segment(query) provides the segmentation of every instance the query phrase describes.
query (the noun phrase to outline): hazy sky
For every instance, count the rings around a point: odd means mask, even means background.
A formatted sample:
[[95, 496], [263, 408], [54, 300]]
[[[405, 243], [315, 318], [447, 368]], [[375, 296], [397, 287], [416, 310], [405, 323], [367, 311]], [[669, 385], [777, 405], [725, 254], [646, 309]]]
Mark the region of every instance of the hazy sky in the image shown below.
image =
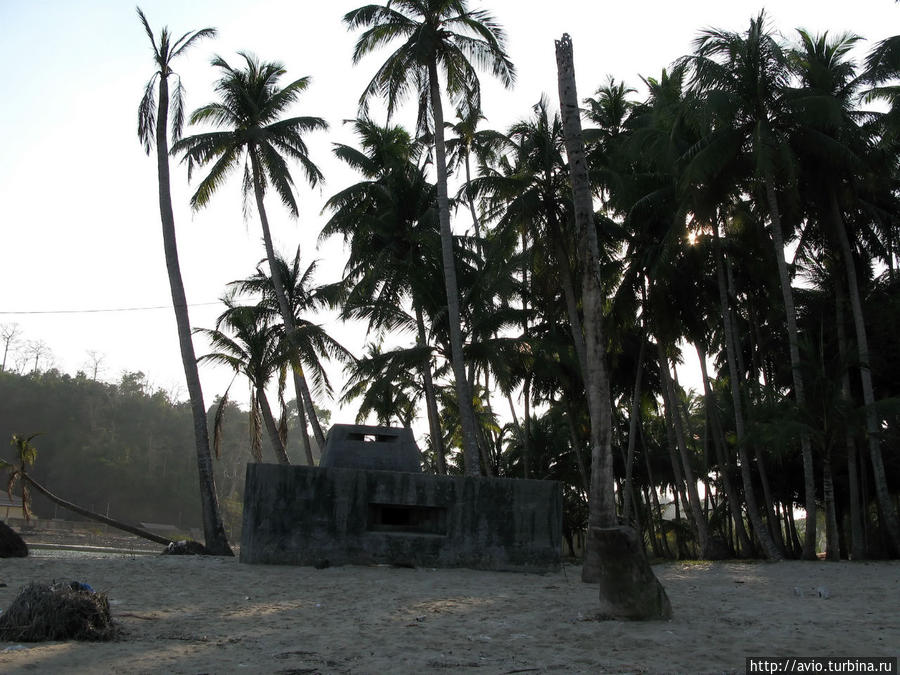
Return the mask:
[[[25, 340], [43, 340], [52, 350], [55, 366], [70, 373], [86, 368], [88, 350], [105, 354], [101, 376], [115, 381], [123, 370], [143, 370], [154, 385], [185, 394], [160, 232], [154, 159], [146, 157], [136, 137], [136, 110], [145, 84], [154, 71], [150, 44], [130, 3], [110, 0], [0, 0], [0, 62], [7, 64], [0, 85], [0, 243], [0, 324], [19, 323]], [[317, 235], [326, 218], [320, 211], [327, 197], [359, 178], [331, 159], [331, 142], [354, 142], [343, 120], [356, 116], [358, 95], [381, 61], [376, 53], [354, 68], [350, 58], [355, 36], [345, 30], [340, 17], [361, 2], [148, 0], [141, 4], [156, 34], [167, 24], [175, 34], [214, 25], [220, 37], [201, 43], [173, 65], [186, 86], [188, 111], [213, 100], [213, 53], [232, 61], [237, 50], [250, 50], [263, 59], [283, 61], [290, 79], [308, 74], [314, 81], [291, 114], [323, 116], [331, 131], [308, 136], [311, 156], [327, 176], [322, 190], [300, 189], [301, 219], [292, 221], [274, 199], [268, 209], [276, 244], [288, 256], [301, 245], [305, 262], [320, 259], [320, 282], [338, 280], [345, 261], [340, 241], [317, 248]], [[763, 4], [741, 0], [604, 2], [585, 0], [526, 1], [493, 0], [471, 5], [491, 10], [507, 31], [509, 53], [518, 70], [518, 84], [509, 93], [485, 82], [484, 104], [488, 127], [502, 129], [530, 113], [530, 107], [545, 92], [556, 107], [555, 40], [565, 32], [572, 34], [580, 97], [590, 96], [609, 74], [636, 86], [640, 75], [654, 75], [689, 49], [700, 28], [712, 26], [741, 32]], [[212, 327], [221, 307], [215, 305], [228, 281], [248, 276], [264, 255], [256, 216], [244, 223], [238, 180], [224, 186], [204, 211], [191, 213], [185, 168], [172, 161], [172, 187], [182, 271], [194, 326]], [[774, 25], [790, 39], [796, 27], [836, 33], [850, 30], [867, 38], [864, 48], [900, 30], [900, 6], [892, 0], [860, 0], [856, 3], [789, 0], [769, 3], [767, 11]], [[227, 386], [231, 374], [208, 365], [200, 370], [207, 404]], [[335, 335], [359, 354], [364, 331], [328, 323]], [[404, 109], [396, 120], [411, 127], [415, 113]], [[95, 310], [160, 307], [156, 310], [101, 312]], [[337, 421], [352, 421], [352, 411]]]

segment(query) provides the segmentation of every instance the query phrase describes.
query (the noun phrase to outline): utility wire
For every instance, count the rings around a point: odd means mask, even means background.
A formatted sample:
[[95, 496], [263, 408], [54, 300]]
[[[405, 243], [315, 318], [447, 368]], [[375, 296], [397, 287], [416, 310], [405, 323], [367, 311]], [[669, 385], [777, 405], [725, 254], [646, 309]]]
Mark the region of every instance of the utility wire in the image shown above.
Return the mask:
[[[0, 315], [50, 315], [73, 314], [104, 313], [128, 312], [166, 309], [170, 309], [174, 306], [171, 304], [167, 305], [139, 307], [100, 309], [57, 310], [17, 311], [0, 311]], [[204, 306], [222, 304], [218, 301], [213, 302], [187, 303], [188, 307]]]

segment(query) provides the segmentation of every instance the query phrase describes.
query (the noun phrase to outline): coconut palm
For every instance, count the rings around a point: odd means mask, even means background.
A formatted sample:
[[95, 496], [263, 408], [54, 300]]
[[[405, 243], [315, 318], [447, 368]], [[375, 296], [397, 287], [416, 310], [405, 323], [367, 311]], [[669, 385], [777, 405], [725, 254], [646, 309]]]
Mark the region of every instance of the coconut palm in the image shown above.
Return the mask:
[[355, 44], [353, 60], [356, 64], [369, 53], [396, 40], [403, 42], [386, 60], [366, 87], [360, 99], [363, 110], [371, 97], [380, 96], [386, 99], [389, 118], [410, 91], [419, 97], [419, 126], [424, 131], [429, 112], [434, 142], [438, 208], [451, 347], [451, 359], [460, 407], [466, 474], [479, 474], [475, 419], [465, 368], [448, 193], [443, 107], [439, 70], [443, 71], [445, 89], [452, 103], [480, 109], [480, 84], [472, 63], [487, 67], [508, 87], [514, 82], [514, 67], [504, 50], [505, 33], [491, 15], [484, 10], [469, 10], [467, 0], [404, 0], [383, 5], [366, 5], [346, 14], [343, 19], [349, 29], [366, 28]]
[[[600, 274], [600, 252], [594, 217], [576, 90], [572, 43], [567, 34], [555, 43], [561, 114], [572, 189], [574, 218], [582, 264], [582, 302], [584, 317], [585, 364], [583, 372], [590, 420], [591, 478], [589, 501], [589, 528], [608, 528], [617, 525], [612, 452], [610, 387], [606, 360], [602, 305], [603, 301]], [[586, 581], [599, 580], [601, 567], [597, 552], [589, 546], [585, 553], [585, 564], [581, 578]]]
[[473, 154], [481, 166], [487, 164], [507, 146], [509, 140], [502, 134], [493, 130], [478, 130], [478, 124], [485, 119], [480, 110], [468, 106], [469, 110], [457, 109], [457, 122], [444, 124], [453, 136], [446, 140], [448, 171], [452, 173], [460, 164], [463, 166], [465, 182], [460, 191], [460, 196], [464, 195], [473, 223], [476, 238], [480, 240], [482, 236], [482, 225], [475, 206], [475, 198], [471, 188], [473, 176], [472, 167]]
[[792, 52], [792, 63], [802, 86], [790, 97], [799, 123], [794, 136], [804, 159], [804, 187], [808, 187], [809, 203], [817, 205], [810, 215], [819, 224], [818, 233], [803, 237], [805, 241], [819, 239], [828, 248], [837, 251], [845, 274], [845, 283], [839, 285], [847, 290], [855, 334], [863, 399], [866, 406], [866, 432], [878, 503], [884, 518], [885, 527], [896, 555], [900, 555], [900, 522], [888, 491], [880, 443], [880, 422], [875, 409], [867, 331], [857, 273], [857, 260], [868, 260], [870, 256], [859, 254], [858, 241], [862, 232], [851, 231], [854, 220], [865, 227], [868, 220], [859, 207], [861, 189], [856, 186], [867, 159], [878, 156], [874, 141], [862, 123], [874, 114], [860, 114], [854, 108], [861, 82], [848, 55], [860, 38], [849, 33], [829, 39], [827, 34], [813, 36], [799, 29], [800, 47]]
[[[232, 555], [219, 511], [210, 450], [206, 413], [191, 335], [190, 322], [186, 297], [180, 271], [174, 217], [171, 200], [168, 139], [171, 112], [171, 135], [173, 143], [180, 139], [183, 127], [183, 103], [184, 89], [180, 79], [171, 68], [172, 61], [202, 39], [215, 36], [215, 29], [208, 28], [186, 33], [175, 40], [167, 29], [163, 28], [157, 41], [143, 12], [138, 7], [137, 12], [153, 48], [155, 72], [147, 84], [138, 110], [138, 136], [149, 156], [155, 142], [158, 173], [158, 193], [165, 255], [182, 359], [193, 416], [205, 543], [208, 550], [217, 555]], [[170, 98], [169, 77], [175, 77], [175, 87]], [[158, 86], [158, 104], [155, 96]]]
[[[805, 388], [802, 374], [797, 325], [790, 271], [785, 256], [784, 232], [776, 180], [789, 187], [793, 179], [793, 163], [786, 140], [790, 120], [785, 97], [790, 75], [786, 53], [772, 32], [765, 13], [761, 11], [744, 34], [714, 29], [703, 30], [696, 40], [694, 54], [684, 59], [692, 70], [692, 89], [702, 96], [718, 121], [697, 158], [707, 160], [709, 155], [720, 158], [730, 155], [738, 159], [748, 158], [753, 170], [750, 189], [767, 215], [783, 300], [795, 401], [799, 407], [805, 407]], [[815, 558], [816, 502], [812, 447], [808, 432], [800, 434], [804, 473], [805, 506], [807, 511], [804, 556], [809, 559]]]
[[[296, 339], [296, 323], [278, 265], [264, 202], [267, 190], [274, 190], [293, 218], [299, 215], [293, 180], [286, 157], [299, 163], [309, 184], [314, 187], [323, 181], [323, 175], [310, 158], [303, 134], [328, 128], [326, 122], [318, 117], [301, 116], [281, 119], [282, 115], [309, 86], [309, 77], [298, 78], [282, 88], [278, 82], [287, 72], [279, 62], [262, 62], [250, 53], [240, 52], [245, 67], [234, 68], [218, 55], [211, 63], [223, 72], [215, 87], [221, 99], [195, 110], [190, 119], [192, 125], [205, 122], [227, 130], [202, 133], [181, 140], [173, 146], [173, 152], [184, 155], [190, 177], [194, 167], [213, 164], [190, 200], [195, 210], [205, 206], [230, 173], [243, 164], [242, 192], [247, 205], [252, 192], [260, 221], [267, 260], [275, 294], [288, 339], [296, 355], [302, 351]], [[302, 387], [303, 400], [298, 399], [298, 411], [302, 418], [305, 409], [320, 447], [324, 447], [324, 436], [306, 387]], [[299, 379], [305, 378], [299, 360], [293, 363]]]
[[[301, 254], [299, 246], [291, 264], [278, 254], [275, 261], [295, 322], [295, 342], [299, 347], [299, 351], [293, 352], [283, 324], [279, 326], [285, 356], [300, 367], [292, 368], [298, 410], [306, 415], [299, 418], [302, 448], [308, 465], [313, 465], [314, 461], [306, 427], [307, 419], [314, 417], [314, 412], [308, 411], [302, 402], [312, 398], [306, 377], [300, 378], [299, 373], [308, 373], [316, 393], [330, 396], [332, 389], [322, 362], [322, 358], [332, 358], [345, 364], [353, 358], [349, 351], [328, 335], [324, 328], [306, 318], [310, 312], [332, 305], [336, 302], [338, 294], [332, 286], [313, 286], [312, 282], [317, 266], [315, 261], [309, 264], [304, 270], [301, 265]], [[267, 274], [262, 268], [262, 260], [255, 274], [248, 278], [231, 282], [229, 286], [235, 293], [251, 295], [260, 299], [259, 307], [269, 312], [269, 320], [276, 321], [281, 316], [272, 275]]]
[[[434, 353], [425, 320], [437, 316], [441, 305], [436, 282], [440, 274], [439, 234], [437, 222], [435, 186], [428, 181], [423, 168], [416, 164], [422, 149], [400, 126], [379, 126], [366, 118], [354, 121], [361, 148], [338, 144], [335, 148], [335, 155], [364, 175], [364, 180], [348, 187], [330, 198], [325, 207], [333, 213], [319, 236], [341, 235], [350, 250], [343, 281], [347, 291], [342, 310], [343, 317], [367, 320], [369, 331], [416, 333], [432, 446], [436, 454], [439, 473], [445, 473], [443, 435], [440, 428], [433, 376]], [[408, 300], [412, 306], [412, 316], [404, 308]]]
[[[286, 451], [286, 414], [284, 410], [283, 388], [287, 362], [283, 341], [279, 339], [279, 327], [270, 321], [271, 315], [265, 306], [243, 306], [235, 304], [231, 298], [224, 298], [226, 309], [217, 319], [215, 329], [196, 328], [195, 332], [206, 337], [214, 351], [200, 357], [199, 361], [226, 365], [247, 378], [250, 384], [251, 453], [256, 461], [262, 461], [260, 420], [264, 423], [275, 455], [280, 464], [290, 464]], [[274, 376], [278, 377], [279, 386], [280, 420], [276, 422], [265, 390]], [[223, 398], [223, 405], [227, 398], [227, 393]]]

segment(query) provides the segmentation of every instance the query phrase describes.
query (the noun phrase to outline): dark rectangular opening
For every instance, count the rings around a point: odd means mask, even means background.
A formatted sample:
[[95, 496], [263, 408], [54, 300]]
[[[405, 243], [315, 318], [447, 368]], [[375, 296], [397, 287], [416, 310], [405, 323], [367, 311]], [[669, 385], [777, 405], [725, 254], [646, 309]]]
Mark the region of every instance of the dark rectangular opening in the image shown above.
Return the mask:
[[447, 509], [443, 507], [434, 507], [414, 505], [404, 505], [369, 503], [368, 531], [441, 535], [447, 535]]
[[386, 443], [396, 443], [399, 439], [398, 435], [383, 434], [347, 433], [346, 439], [352, 441], [373, 442]]

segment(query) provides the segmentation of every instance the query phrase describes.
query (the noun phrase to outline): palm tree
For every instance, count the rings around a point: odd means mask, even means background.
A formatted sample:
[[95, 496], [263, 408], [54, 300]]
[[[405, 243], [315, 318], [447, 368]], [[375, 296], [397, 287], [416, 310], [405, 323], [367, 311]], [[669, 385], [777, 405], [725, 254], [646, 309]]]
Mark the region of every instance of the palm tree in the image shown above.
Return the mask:
[[451, 346], [451, 359], [460, 407], [466, 473], [473, 476], [479, 473], [475, 417], [465, 368], [448, 193], [444, 122], [439, 68], [443, 70], [446, 90], [453, 103], [480, 109], [480, 84], [470, 61], [489, 67], [505, 86], [512, 86], [514, 79], [514, 67], [504, 50], [504, 32], [491, 15], [484, 10], [469, 10], [467, 0], [406, 0], [395, 2], [388, 1], [386, 5], [367, 5], [345, 14], [344, 21], [350, 29], [367, 28], [359, 38], [354, 49], [353, 60], [356, 64], [367, 54], [397, 39], [404, 41], [381, 66], [362, 94], [361, 105], [364, 110], [369, 99], [376, 95], [386, 97], [389, 118], [411, 88], [419, 98], [419, 126], [424, 130], [430, 106], [437, 179], [437, 198]]
[[[435, 186], [428, 182], [424, 169], [415, 163], [422, 149], [401, 126], [378, 126], [367, 118], [354, 121], [362, 149], [340, 144], [335, 147], [335, 155], [364, 175], [364, 180], [348, 187], [330, 198], [325, 207], [333, 213], [319, 237], [341, 234], [350, 251], [343, 280], [346, 291], [342, 312], [343, 317], [365, 319], [370, 331], [408, 331], [416, 334], [431, 440], [440, 473], [445, 473], [444, 448], [433, 378], [433, 353], [425, 320], [438, 314], [440, 289], [435, 287], [439, 274], [439, 234], [437, 222]], [[407, 300], [411, 301], [413, 316], [403, 309]]]
[[[202, 166], [214, 162], [207, 176], [200, 183], [190, 202], [195, 210], [203, 207], [234, 169], [243, 164], [242, 189], [246, 205], [252, 190], [261, 224], [266, 256], [278, 305], [293, 352], [298, 355], [302, 351], [295, 334], [297, 327], [276, 257], [264, 201], [266, 191], [273, 188], [293, 218], [299, 216], [292, 175], [284, 156], [299, 162], [310, 185], [315, 186], [324, 180], [321, 172], [309, 157], [303, 133], [328, 128], [322, 118], [305, 116], [278, 119], [309, 85], [309, 77], [301, 77], [282, 88], [277, 84], [286, 71], [279, 62], [260, 62], [255, 56], [241, 52], [245, 68], [235, 69], [220, 57], [214, 58], [212, 64], [224, 73], [215, 86], [222, 100], [200, 107], [191, 116], [191, 124], [206, 122], [228, 130], [202, 133], [181, 140], [173, 146], [173, 153], [183, 153], [188, 165], [189, 178], [195, 165]], [[305, 407], [319, 447], [324, 447], [324, 436], [306, 387], [302, 387], [303, 402], [298, 397], [298, 411], [302, 417]], [[305, 378], [300, 364], [298, 360], [293, 364], [299, 379]]]
[[867, 259], [857, 253], [857, 241], [851, 242], [852, 213], [859, 210], [858, 175], [865, 171], [865, 158], [876, 155], [873, 139], [860, 122], [867, 117], [852, 110], [862, 79], [855, 76], [854, 63], [846, 57], [860, 38], [848, 33], [829, 40], [827, 34], [814, 37], [799, 29], [800, 47], [792, 52], [792, 64], [803, 85], [791, 96], [800, 127], [795, 134], [809, 163], [805, 167], [810, 189], [811, 203], [817, 206], [811, 215], [820, 223], [820, 234], [826, 246], [839, 252], [847, 283], [839, 285], [847, 290], [855, 334], [863, 399], [866, 407], [866, 432], [878, 503], [894, 553], [900, 556], [900, 522], [888, 491], [880, 444], [880, 423], [875, 409], [867, 331], [857, 273], [857, 258]]
[[[257, 461], [261, 461], [260, 420], [265, 424], [275, 456], [281, 464], [290, 464], [286, 451], [286, 415], [284, 410], [283, 387], [287, 360], [277, 326], [270, 321], [270, 314], [264, 306], [237, 306], [231, 298], [224, 298], [226, 309], [217, 319], [215, 329], [197, 328], [195, 332], [204, 335], [209, 341], [214, 351], [200, 357], [199, 361], [223, 364], [246, 376], [250, 384], [251, 453]], [[280, 421], [276, 422], [265, 390], [274, 375], [278, 375], [279, 385]], [[227, 393], [223, 397], [221, 406], [227, 401]]]
[[[761, 12], [751, 23], [745, 35], [711, 28], [703, 31], [695, 42], [695, 53], [684, 60], [693, 68], [693, 89], [702, 96], [720, 121], [705, 143], [711, 154], [722, 156], [730, 153], [736, 158], [750, 157], [755, 168], [753, 194], [761, 193], [760, 205], [768, 216], [784, 307], [795, 401], [800, 408], [805, 407], [805, 389], [801, 367], [797, 324], [790, 273], [785, 257], [784, 230], [776, 185], [776, 175], [787, 185], [791, 182], [793, 167], [787, 151], [786, 130], [789, 121], [785, 101], [789, 72], [786, 53], [770, 31], [765, 13]], [[816, 506], [812, 448], [808, 433], [801, 432], [801, 449], [804, 467], [805, 506], [807, 511], [804, 557], [815, 559]]]
[[[295, 342], [300, 348], [299, 352], [293, 352], [282, 323], [279, 334], [283, 342], [284, 355], [297, 367], [292, 368], [298, 410], [306, 415], [299, 418], [302, 448], [308, 465], [314, 465], [306, 424], [315, 416], [314, 411], [307, 410], [302, 401], [312, 400], [306, 376], [301, 378], [298, 373], [309, 373], [316, 393], [331, 394], [331, 386], [321, 362], [323, 357], [332, 358], [344, 363], [353, 359], [349, 351], [328, 335], [323, 327], [310, 321], [305, 315], [311, 311], [332, 305], [336, 302], [338, 294], [332, 286], [313, 287], [312, 281], [317, 265], [315, 261], [309, 264], [304, 271], [301, 265], [301, 254], [299, 246], [291, 263], [278, 254], [275, 261], [295, 322]], [[259, 263], [255, 274], [248, 278], [231, 282], [228, 286], [237, 293], [250, 294], [261, 299], [259, 307], [268, 311], [270, 321], [280, 317], [280, 313], [272, 275], [266, 274]]]
[[[172, 114], [171, 133], [173, 142], [177, 142], [181, 136], [183, 125], [183, 89], [180, 78], [171, 70], [171, 61], [202, 39], [215, 36], [215, 29], [208, 28], [186, 33], [174, 41], [167, 28], [163, 28], [157, 41], [143, 12], [138, 7], [137, 12], [153, 48], [156, 70], [146, 86], [138, 111], [138, 136], [148, 156], [155, 140], [158, 170], [158, 193], [165, 255], [182, 359], [193, 416], [205, 541], [207, 549], [216, 555], [232, 555], [220, 515], [212, 464], [206, 414], [192, 340], [188, 307], [179, 265], [174, 217], [171, 200], [168, 140], [170, 110]], [[177, 80], [171, 100], [169, 92], [169, 79], [173, 75]], [[158, 84], [158, 104], [155, 105], [155, 92]]]
[[464, 169], [465, 182], [459, 193], [465, 196], [473, 223], [476, 238], [480, 240], [482, 236], [481, 220], [478, 215], [475, 206], [475, 198], [471, 188], [472, 184], [472, 170], [471, 161], [473, 153], [481, 166], [486, 164], [509, 144], [505, 135], [493, 130], [478, 130], [478, 124], [485, 119], [480, 110], [470, 107], [468, 111], [461, 109], [457, 110], [458, 120], [454, 123], [445, 123], [446, 128], [454, 133], [452, 138], [446, 140], [446, 149], [448, 156], [448, 171], [453, 172], [460, 163]]
[[[579, 114], [571, 41], [567, 34], [556, 43], [556, 53], [560, 104], [572, 189], [576, 230], [582, 258], [582, 302], [584, 314], [585, 367], [584, 376], [590, 421], [590, 436], [592, 457], [591, 486], [589, 501], [589, 527], [600, 528], [614, 527], [617, 522], [616, 515], [611, 438], [611, 407], [603, 328], [599, 243], [594, 222], [592, 201]], [[597, 574], [597, 552], [588, 550], [586, 554], [585, 568], [593, 568], [590, 574]], [[594, 558], [589, 565], [588, 556]]]

